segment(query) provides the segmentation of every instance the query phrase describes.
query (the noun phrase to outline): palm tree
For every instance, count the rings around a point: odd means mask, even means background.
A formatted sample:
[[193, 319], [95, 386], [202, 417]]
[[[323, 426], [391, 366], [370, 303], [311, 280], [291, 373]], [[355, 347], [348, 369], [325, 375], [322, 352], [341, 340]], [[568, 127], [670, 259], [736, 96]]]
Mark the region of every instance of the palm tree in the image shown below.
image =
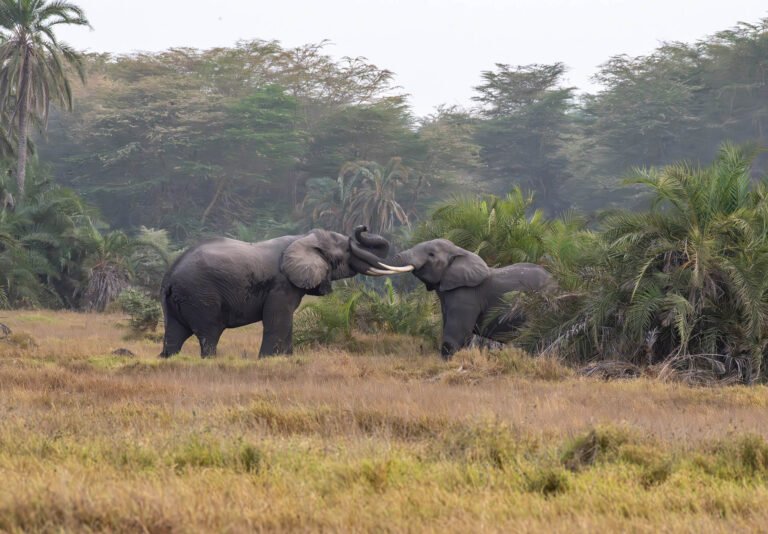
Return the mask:
[[396, 223], [409, 226], [409, 217], [396, 198], [397, 191], [408, 181], [410, 169], [404, 165], [400, 157], [392, 157], [385, 166], [369, 161], [358, 161], [345, 163], [340, 170], [338, 181], [342, 206], [342, 218], [341, 225], [344, 231], [351, 232], [354, 227], [360, 224], [366, 224], [373, 232], [378, 233], [390, 231]]
[[481, 197], [464, 197], [456, 198], [437, 207], [429, 219], [419, 228], [414, 237], [415, 242], [438, 238], [446, 238], [463, 248], [477, 253], [490, 265], [506, 265], [521, 261], [539, 262], [544, 252], [544, 240], [549, 224], [540, 210], [531, 211], [534, 196], [525, 194], [517, 187], [504, 198], [488, 195]]
[[319, 226], [330, 230], [343, 231], [342, 224], [342, 212], [343, 208], [338, 181], [330, 178], [312, 178], [307, 181], [307, 191], [300, 207], [304, 217], [304, 224], [308, 227]]
[[[15, 306], [26, 305], [58, 307], [75, 305], [81, 281], [84, 277], [82, 263], [86, 251], [78, 235], [82, 226], [89, 221], [92, 213], [73, 191], [58, 187], [46, 180], [36, 180], [33, 173], [25, 203], [15, 208], [7, 203], [0, 211], [0, 286], [7, 297], [7, 304]], [[4, 175], [0, 180], [0, 192], [4, 190]]]
[[86, 75], [80, 55], [67, 44], [57, 40], [54, 31], [55, 27], [63, 24], [83, 26], [89, 25], [82, 9], [74, 4], [61, 0], [0, 0], [0, 109], [13, 109], [10, 120], [17, 123], [17, 190], [20, 201], [24, 197], [29, 123], [34, 122], [46, 125], [51, 101], [65, 106], [69, 111], [72, 107], [72, 92], [66, 69], [67, 65], [73, 67], [83, 82]]
[[83, 233], [91, 251], [84, 263], [89, 269], [88, 279], [83, 296], [83, 303], [86, 310], [102, 311], [128, 287], [133, 276], [133, 267], [129, 259], [138, 244], [123, 232], [118, 230], [102, 233], [94, 226], [92, 226]]

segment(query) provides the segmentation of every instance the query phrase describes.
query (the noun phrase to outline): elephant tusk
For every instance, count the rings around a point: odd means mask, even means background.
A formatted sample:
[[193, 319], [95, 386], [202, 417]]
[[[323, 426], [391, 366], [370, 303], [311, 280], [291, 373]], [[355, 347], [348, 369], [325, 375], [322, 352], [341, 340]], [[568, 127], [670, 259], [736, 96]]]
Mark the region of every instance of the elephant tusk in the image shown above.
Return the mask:
[[382, 270], [371, 267], [367, 270], [365, 274], [375, 276], [382, 276], [387, 275], [398, 274], [397, 272], [390, 270]]
[[413, 265], [409, 265], [401, 267], [390, 266], [381, 262], [378, 262], [379, 266], [380, 266], [387, 270], [392, 271], [395, 273], [405, 273], [413, 271], [415, 267]]

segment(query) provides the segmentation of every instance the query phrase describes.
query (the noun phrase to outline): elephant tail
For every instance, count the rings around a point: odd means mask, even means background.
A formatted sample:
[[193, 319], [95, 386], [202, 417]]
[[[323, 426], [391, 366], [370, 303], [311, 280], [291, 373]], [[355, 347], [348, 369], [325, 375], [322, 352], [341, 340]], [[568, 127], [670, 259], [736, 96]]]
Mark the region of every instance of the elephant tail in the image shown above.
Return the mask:
[[167, 326], [168, 306], [167, 300], [170, 293], [170, 287], [168, 281], [168, 277], [167, 272], [163, 277], [161, 284], [159, 295], [159, 298], [164, 319]]
[[164, 322], [164, 326], [167, 327], [169, 316], [169, 314], [176, 319], [180, 319], [178, 306], [174, 301], [172, 297], [172, 288], [169, 275], [166, 273], [161, 282], [160, 297], [161, 308], [163, 313]]

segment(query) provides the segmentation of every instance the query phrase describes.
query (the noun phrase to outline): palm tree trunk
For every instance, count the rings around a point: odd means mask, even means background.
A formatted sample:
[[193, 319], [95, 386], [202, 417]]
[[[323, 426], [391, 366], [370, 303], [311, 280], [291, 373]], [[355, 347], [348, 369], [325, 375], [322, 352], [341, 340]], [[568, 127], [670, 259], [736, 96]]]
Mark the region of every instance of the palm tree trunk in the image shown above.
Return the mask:
[[25, 55], [19, 89], [19, 105], [18, 109], [19, 123], [17, 158], [17, 189], [19, 202], [23, 201], [25, 188], [27, 153], [27, 147], [28, 135], [27, 131], [28, 121], [28, 94], [30, 71], [29, 50]]
[[228, 177], [222, 177], [219, 181], [218, 185], [212, 198], [205, 210], [201, 218], [200, 222], [201, 226], [204, 225], [209, 215], [219, 198], [222, 193], [225, 186], [228, 180]]

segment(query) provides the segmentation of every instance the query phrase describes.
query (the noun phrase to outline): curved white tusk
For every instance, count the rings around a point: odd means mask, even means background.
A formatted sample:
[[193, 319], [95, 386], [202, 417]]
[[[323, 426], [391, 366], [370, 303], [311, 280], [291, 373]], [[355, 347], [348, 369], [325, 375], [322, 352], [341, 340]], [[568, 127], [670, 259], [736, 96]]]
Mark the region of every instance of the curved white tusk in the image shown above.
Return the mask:
[[373, 276], [382, 276], [386, 275], [399, 274], [394, 271], [388, 270], [382, 270], [370, 267], [366, 272], [365, 274]]
[[388, 270], [392, 271], [396, 273], [404, 273], [408, 272], [413, 271], [415, 267], [413, 265], [409, 265], [404, 267], [396, 267], [385, 264], [381, 262], [378, 262], [378, 264]]

